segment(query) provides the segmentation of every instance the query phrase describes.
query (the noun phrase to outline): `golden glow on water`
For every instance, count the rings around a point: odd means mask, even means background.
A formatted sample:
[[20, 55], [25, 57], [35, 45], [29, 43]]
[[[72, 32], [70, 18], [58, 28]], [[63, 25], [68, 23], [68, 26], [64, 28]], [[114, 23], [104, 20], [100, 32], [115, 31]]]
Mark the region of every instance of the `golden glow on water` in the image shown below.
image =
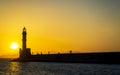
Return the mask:
[[72, 75], [70, 74], [75, 75], [89, 75], [87, 74], [92, 75], [102, 75], [100, 74], [107, 75], [119, 75], [120, 73], [120, 65], [114, 64], [111, 65], [107, 64], [91, 64], [77, 63], [71, 64], [73, 63], [54, 63], [50, 62], [52, 63], [44, 62], [7, 62], [1, 61], [0, 64], [0, 75]]
[[16, 62], [10, 62], [10, 64], [9, 71], [8, 71], [10, 75], [19, 75], [20, 73], [20, 63]]

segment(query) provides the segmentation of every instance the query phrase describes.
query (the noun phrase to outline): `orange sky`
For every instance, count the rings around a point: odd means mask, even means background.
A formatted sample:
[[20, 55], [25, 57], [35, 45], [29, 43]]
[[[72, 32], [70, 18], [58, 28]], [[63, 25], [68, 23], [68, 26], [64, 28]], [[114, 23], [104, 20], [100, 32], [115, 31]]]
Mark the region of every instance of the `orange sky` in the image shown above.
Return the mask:
[[16, 42], [19, 44], [19, 48], [21, 47], [22, 33], [22, 28], [25, 26], [27, 29], [27, 47], [30, 47], [33, 53], [39, 53], [43, 52], [44, 53], [48, 53], [49, 50], [51, 54], [52, 53], [63, 52], [69, 52], [67, 51], [72, 50], [74, 52], [93, 52], [114, 51], [120, 51], [120, 46], [119, 48], [120, 42], [120, 15], [120, 11], [119, 9], [120, 5], [120, 1], [115, 2], [111, 0], [107, 1], [103, 0], [98, 1], [90, 0], [83, 1], [85, 0], [69, 0], [71, 1], [65, 0], [50, 0], [52, 1], [46, 0], [1, 0], [0, 3], [0, 52], [0, 57], [18, 57], [18, 50], [20, 49], [14, 50], [10, 49], [10, 46], [12, 42]]

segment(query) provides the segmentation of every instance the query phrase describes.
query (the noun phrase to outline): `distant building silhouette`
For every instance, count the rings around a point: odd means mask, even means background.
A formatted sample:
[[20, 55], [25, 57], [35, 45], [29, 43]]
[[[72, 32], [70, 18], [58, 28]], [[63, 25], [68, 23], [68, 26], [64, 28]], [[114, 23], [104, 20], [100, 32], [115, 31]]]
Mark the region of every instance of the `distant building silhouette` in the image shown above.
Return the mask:
[[20, 48], [19, 54], [20, 54], [19, 58], [24, 59], [29, 58], [27, 57], [31, 56], [31, 49], [29, 48], [25, 48], [27, 47], [26, 43], [27, 39], [26, 40], [27, 35], [26, 37], [27, 34], [25, 26], [23, 29], [22, 36], [22, 49]]
[[72, 50], [69, 51], [71, 55], [72, 51]]

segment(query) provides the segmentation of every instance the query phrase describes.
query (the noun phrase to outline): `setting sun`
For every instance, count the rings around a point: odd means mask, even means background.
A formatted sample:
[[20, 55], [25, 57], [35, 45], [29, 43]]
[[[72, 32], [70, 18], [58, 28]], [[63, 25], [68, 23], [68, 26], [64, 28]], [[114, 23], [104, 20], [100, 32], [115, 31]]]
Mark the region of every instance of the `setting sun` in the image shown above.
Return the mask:
[[11, 44], [11, 49], [17, 49], [18, 48], [18, 44], [15, 42]]

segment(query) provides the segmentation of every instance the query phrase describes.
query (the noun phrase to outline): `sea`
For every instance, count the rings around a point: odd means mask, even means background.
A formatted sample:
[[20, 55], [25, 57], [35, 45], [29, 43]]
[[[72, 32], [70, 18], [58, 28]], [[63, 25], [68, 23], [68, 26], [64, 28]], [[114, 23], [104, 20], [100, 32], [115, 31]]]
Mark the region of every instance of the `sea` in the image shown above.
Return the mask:
[[120, 75], [120, 64], [97, 64], [81, 63], [64, 63], [48, 62], [10, 62], [10, 59], [0, 59], [0, 75]]

